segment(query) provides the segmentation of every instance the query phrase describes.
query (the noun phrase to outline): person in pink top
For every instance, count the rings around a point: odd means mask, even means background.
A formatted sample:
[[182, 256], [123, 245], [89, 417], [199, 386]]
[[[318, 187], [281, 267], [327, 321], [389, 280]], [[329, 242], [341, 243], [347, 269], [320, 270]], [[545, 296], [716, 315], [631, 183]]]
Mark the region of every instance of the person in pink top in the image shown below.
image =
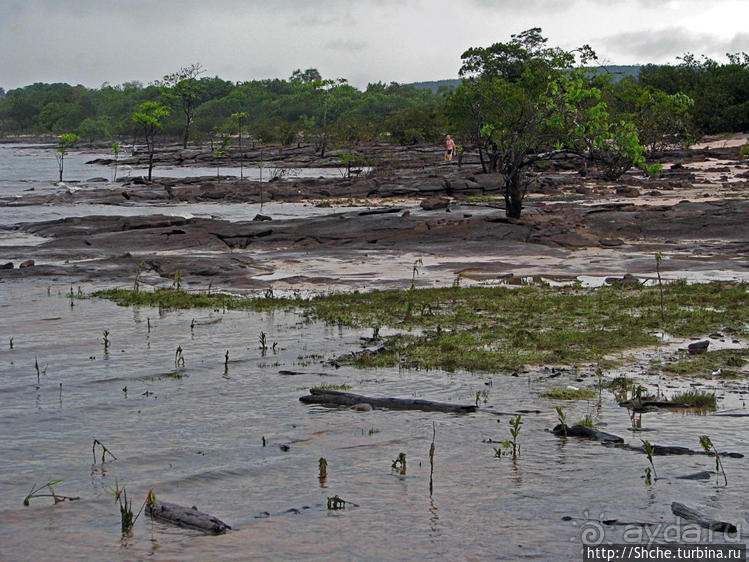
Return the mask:
[[445, 160], [451, 161], [456, 152], [456, 145], [449, 133], [446, 137], [446, 147]]

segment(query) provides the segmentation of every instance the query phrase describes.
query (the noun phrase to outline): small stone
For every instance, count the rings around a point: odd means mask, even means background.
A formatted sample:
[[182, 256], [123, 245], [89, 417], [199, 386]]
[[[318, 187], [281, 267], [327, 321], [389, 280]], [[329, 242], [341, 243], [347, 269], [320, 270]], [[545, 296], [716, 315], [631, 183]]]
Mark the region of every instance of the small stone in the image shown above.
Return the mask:
[[35, 261], [32, 259], [31, 259], [23, 261], [20, 265], [19, 263], [19, 269], [24, 268], [32, 267], [35, 265]]

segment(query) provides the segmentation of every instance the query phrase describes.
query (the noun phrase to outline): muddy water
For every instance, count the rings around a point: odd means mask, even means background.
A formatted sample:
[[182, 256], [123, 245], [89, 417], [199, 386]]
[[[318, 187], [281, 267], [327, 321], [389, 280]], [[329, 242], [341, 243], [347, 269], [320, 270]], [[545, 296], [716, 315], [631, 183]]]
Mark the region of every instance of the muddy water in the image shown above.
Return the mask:
[[[5, 283], [0, 294], [0, 512], [0, 552], [5, 560], [44, 559], [360, 559], [485, 558], [559, 560], [578, 558], [582, 531], [616, 542], [644, 533], [641, 528], [601, 527], [592, 518], [660, 523], [649, 531], [664, 539], [688, 528], [676, 526], [668, 506], [675, 500], [745, 526], [748, 459], [724, 459], [729, 485], [672, 479], [676, 476], [713, 468], [712, 460], [702, 456], [655, 458], [659, 481], [648, 487], [642, 478], [647, 461], [644, 455], [571, 439], [564, 441], [545, 431], [556, 423], [555, 405], [564, 405], [570, 421], [592, 412], [605, 429], [639, 445], [626, 412], [605, 391], [601, 403], [557, 403], [538, 396], [546, 387], [594, 385], [587, 368], [551, 379], [539, 368], [516, 376], [414, 371], [334, 369], [320, 361], [360, 347], [360, 338], [372, 333], [305, 322], [300, 314], [205, 311], [165, 312], [150, 308], [128, 309], [95, 299], [68, 301], [69, 287]], [[116, 482], [126, 485], [134, 504], [140, 504], [151, 487], [161, 500], [197, 506], [234, 527], [227, 536], [211, 537], [139, 519], [132, 538], [120, 541], [118, 510], [106, 490]], [[309, 386], [347, 383], [355, 393], [473, 403], [477, 392], [488, 391], [479, 413], [463, 415], [375, 410], [367, 413], [303, 405], [298, 399]], [[655, 443], [699, 448], [698, 435], [709, 434], [720, 449], [749, 453], [745, 419], [660, 412], [642, 416], [646, 438]], [[509, 416], [495, 414], [519, 409], [541, 410], [523, 417], [518, 460], [494, 458], [493, 445], [484, 441], [509, 438]], [[54, 506], [49, 498], [32, 499], [28, 508], [21, 502], [33, 484], [63, 478], [55, 492], [82, 499]], [[709, 381], [718, 388], [722, 407], [743, 408], [743, 397]], [[102, 440], [118, 459], [93, 462], [92, 439]], [[337, 512], [327, 511], [326, 498], [336, 495], [355, 504]], [[434, 493], [429, 493], [429, 448], [435, 427]], [[407, 456], [407, 475], [395, 475], [390, 465], [401, 451]], [[323, 485], [318, 479], [318, 458], [328, 459], [328, 477]], [[185, 370], [174, 369], [177, 345], [184, 349]], [[263, 355], [257, 338], [264, 331], [269, 349]], [[112, 343], [105, 354], [102, 341], [104, 329]], [[307, 373], [293, 376], [278, 374], [282, 369]], [[41, 372], [37, 388], [36, 360]]]

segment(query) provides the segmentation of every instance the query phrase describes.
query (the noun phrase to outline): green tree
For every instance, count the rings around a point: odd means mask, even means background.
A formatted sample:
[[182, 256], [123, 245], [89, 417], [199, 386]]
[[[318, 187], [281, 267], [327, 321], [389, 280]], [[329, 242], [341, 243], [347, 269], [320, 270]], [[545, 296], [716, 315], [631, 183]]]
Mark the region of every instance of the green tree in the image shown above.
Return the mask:
[[637, 129], [639, 139], [651, 155], [661, 152], [669, 146], [676, 145], [688, 145], [698, 137], [690, 111], [695, 101], [683, 93], [670, 94], [650, 87], [644, 87], [632, 81], [626, 80], [616, 89], [611, 104], [618, 115], [634, 124]]
[[490, 170], [501, 173], [507, 217], [519, 218], [530, 179], [526, 171], [534, 162], [551, 156], [555, 150], [572, 151], [588, 159], [615, 160], [619, 169], [636, 164], [644, 164], [643, 150], [631, 125], [611, 121], [606, 104], [602, 99], [602, 89], [607, 84], [595, 81], [593, 74], [581, 68], [596, 56], [587, 45], [572, 52], [546, 46], [547, 39], [542, 36], [540, 28], [533, 28], [511, 38], [508, 43], [497, 43], [487, 48], [471, 48], [462, 55], [463, 65], [460, 72], [465, 81], [451, 98], [474, 120], [473, 128], [478, 130], [489, 146]]
[[244, 157], [242, 141], [242, 133], [244, 124], [250, 115], [246, 112], [238, 112], [231, 114], [231, 121], [236, 124], [237, 129], [238, 133], [238, 137], [240, 157], [240, 180], [244, 179], [243, 178]]
[[83, 138], [88, 140], [90, 145], [95, 140], [105, 138], [110, 135], [108, 120], [102, 117], [86, 117], [78, 127], [78, 134]]
[[59, 182], [63, 182], [64, 159], [69, 148], [77, 142], [81, 138], [77, 135], [72, 133], [66, 133], [59, 136], [56, 156], [58, 165], [59, 177]]
[[153, 158], [155, 147], [155, 134], [162, 129], [164, 119], [170, 115], [172, 109], [159, 102], [150, 101], [140, 104], [132, 117], [133, 122], [140, 128], [144, 135], [146, 142], [149, 156], [148, 161], [148, 181], [150, 182], [152, 178]]
[[119, 155], [121, 152], [121, 143], [114, 141], [110, 143], [110, 148], [112, 149], [114, 156], [114, 162], [113, 177], [112, 181], [116, 183]]
[[188, 66], [180, 68], [177, 72], [166, 75], [156, 84], [161, 88], [166, 98], [171, 101], [176, 101], [184, 114], [183, 148], [186, 148], [196, 108], [202, 99], [203, 94], [208, 85], [198, 78], [205, 72], [200, 63], [195, 63]]

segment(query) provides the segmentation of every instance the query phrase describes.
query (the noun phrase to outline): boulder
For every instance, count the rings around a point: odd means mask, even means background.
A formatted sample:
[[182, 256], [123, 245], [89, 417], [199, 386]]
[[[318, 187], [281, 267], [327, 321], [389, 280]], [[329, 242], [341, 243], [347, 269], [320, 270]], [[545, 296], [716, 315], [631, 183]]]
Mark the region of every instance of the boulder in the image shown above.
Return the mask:
[[451, 199], [444, 197], [429, 197], [421, 201], [420, 206], [425, 210], [434, 210], [443, 209], [448, 207]]
[[710, 344], [709, 340], [703, 340], [701, 341], [695, 342], [688, 345], [688, 350], [689, 354], [701, 354], [706, 352]]
[[19, 269], [24, 268], [32, 267], [35, 265], [35, 261], [32, 259], [31, 259], [23, 261], [20, 265], [19, 263]]

